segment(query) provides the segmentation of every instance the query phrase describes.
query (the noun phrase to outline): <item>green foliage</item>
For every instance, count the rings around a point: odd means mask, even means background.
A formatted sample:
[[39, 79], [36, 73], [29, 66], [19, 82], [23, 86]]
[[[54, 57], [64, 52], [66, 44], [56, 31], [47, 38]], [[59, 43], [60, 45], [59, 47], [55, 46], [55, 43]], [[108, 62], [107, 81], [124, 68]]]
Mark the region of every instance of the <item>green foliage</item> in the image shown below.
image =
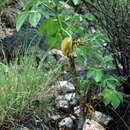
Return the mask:
[[34, 27], [36, 27], [40, 20], [41, 16], [42, 15], [38, 12], [33, 12], [35, 13], [30, 14], [29, 19], [30, 24]]
[[87, 20], [91, 20], [91, 21], [95, 19], [95, 18], [91, 13], [87, 13], [82, 17], [89, 19]]
[[[129, 77], [130, 71], [130, 66], [129, 68], [130, 60], [127, 59], [129, 59], [130, 45], [129, 46], [130, 41], [129, 37], [130, 31], [129, 27], [130, 28], [130, 7], [129, 9], [130, 4], [130, 0], [95, 0], [96, 5], [91, 3], [87, 0], [84, 3], [85, 5], [84, 11], [87, 10], [93, 14], [96, 18], [96, 23], [93, 25], [97, 28], [101, 28], [99, 29], [108, 36], [110, 40], [108, 43], [108, 47], [106, 49], [107, 52], [112, 55], [113, 58], [116, 66], [117, 71], [118, 69], [118, 74], [121, 75], [128, 77]], [[129, 80], [128, 83], [125, 87], [124, 85], [124, 93], [126, 90], [126, 94], [129, 90], [130, 91], [129, 87], [128, 87], [130, 83], [129, 84]]]
[[[57, 71], [53, 64], [53, 71], [49, 71], [45, 73], [45, 71], [43, 72], [43, 66], [36, 68], [35, 62], [36, 64], [34, 56], [29, 56], [29, 58], [26, 54], [25, 56], [19, 58], [20, 65], [17, 64], [18, 61], [11, 62], [10, 65], [6, 65], [6, 64], [0, 62], [0, 74], [1, 72], [0, 81], [0, 92], [1, 90], [0, 97], [0, 127], [5, 120], [9, 120], [11, 123], [11, 119], [22, 116], [24, 110], [27, 110], [28, 108], [32, 103], [32, 101], [36, 100], [38, 96], [39, 97], [38, 100], [46, 107], [48, 102], [43, 100], [44, 96], [48, 99], [48, 93], [50, 88], [48, 88], [48, 83], [50, 83], [54, 81], [57, 76]], [[55, 72], [55, 76], [53, 75]], [[45, 111], [45, 107], [44, 108]]]
[[103, 70], [102, 72], [102, 68], [99, 68], [94, 66], [90, 66], [89, 69], [88, 74], [87, 72], [87, 77], [88, 79], [92, 77], [94, 77], [92, 78], [96, 81], [94, 82], [100, 82], [102, 79], [104, 75]]
[[24, 12], [20, 14], [17, 19], [16, 25], [16, 29], [17, 31], [20, 30], [21, 27], [26, 20], [29, 14], [27, 13], [29, 12]]
[[105, 74], [104, 75], [103, 68], [104, 67], [100, 67], [90, 66], [87, 75], [88, 81], [91, 78], [96, 82], [99, 87], [102, 86], [100, 87], [104, 87], [102, 94], [104, 100], [104, 104], [107, 105], [110, 103], [111, 103], [111, 105], [115, 108], [117, 108], [119, 106], [120, 102], [124, 101], [123, 100], [123, 98], [121, 94], [116, 90], [116, 86], [120, 85], [119, 84], [119, 80], [115, 77], [111, 75]]
[[87, 2], [91, 4], [91, 0], [84, 0]]
[[79, 2], [79, 0], [73, 0], [74, 5], [77, 5]]
[[6, 4], [7, 2], [7, 0], [1, 0], [0, 3], [0, 13]]
[[[94, 81], [97, 85], [102, 87], [103, 91], [102, 96], [104, 97], [104, 101], [105, 105], [109, 104], [110, 103], [112, 104], [114, 108], [117, 108], [122, 100], [122, 97], [118, 91], [116, 91], [116, 87], [119, 83], [118, 79], [111, 75], [108, 75], [104, 74], [104, 70], [106, 67], [113, 68], [114, 68], [113, 59], [112, 57], [107, 55], [103, 56], [102, 51], [103, 47], [103, 43], [109, 41], [109, 39], [105, 34], [97, 33], [89, 34], [86, 29], [85, 31], [85, 25], [81, 22], [85, 19], [87, 19], [91, 21], [95, 20], [95, 16], [90, 13], [79, 15], [74, 14], [73, 10], [69, 9], [69, 12], [63, 9], [63, 5], [59, 4], [59, 0], [52, 1], [54, 0], [42, 0], [38, 1], [32, 0], [26, 4], [24, 8], [24, 12], [20, 15], [16, 21], [16, 28], [18, 32], [19, 30], [27, 18], [29, 18], [29, 21], [32, 26], [35, 27], [37, 26], [40, 20], [41, 16], [43, 16], [46, 18], [40, 26], [39, 28], [39, 32], [41, 35], [44, 31], [48, 31], [48, 35], [46, 39], [46, 43], [48, 43], [48, 45], [57, 45], [61, 41], [58, 39], [61, 39], [67, 36], [72, 36], [73, 40], [76, 40], [77, 37], [80, 37], [82, 40], [83, 46], [74, 46], [74, 48], [77, 54], [76, 63], [80, 62], [81, 63], [87, 55], [87, 57], [91, 59], [90, 60], [88, 64], [89, 65], [88, 70], [87, 77], [86, 81], [82, 79], [82, 83], [80, 82], [82, 86], [86, 87], [86, 85], [89, 81], [89, 79], [92, 79], [92, 83]], [[74, 5], [77, 5], [79, 2], [79, 0], [73, 0]], [[90, 0], [85, 0], [90, 4], [92, 4]], [[64, 10], [62, 11], [59, 14], [59, 10]], [[109, 90], [108, 94], [106, 91], [108, 91]]]
[[110, 102], [115, 109], [119, 106], [120, 102], [124, 101], [123, 100], [123, 99], [122, 95], [118, 92], [114, 90], [107, 88], [105, 88], [102, 93], [103, 98], [104, 96], [104, 101], [105, 105], [108, 105]]

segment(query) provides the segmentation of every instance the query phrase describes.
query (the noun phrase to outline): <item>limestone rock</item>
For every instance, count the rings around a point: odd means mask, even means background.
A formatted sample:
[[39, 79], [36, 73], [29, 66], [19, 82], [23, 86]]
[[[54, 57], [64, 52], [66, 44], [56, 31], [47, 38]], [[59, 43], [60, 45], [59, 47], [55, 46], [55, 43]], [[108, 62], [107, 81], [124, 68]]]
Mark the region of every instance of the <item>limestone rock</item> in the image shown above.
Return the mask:
[[53, 115], [52, 114], [51, 119], [55, 121], [61, 118], [61, 116], [59, 115]]
[[80, 114], [80, 110], [81, 112], [80, 107], [81, 106], [78, 106], [74, 107], [74, 114], [76, 114], [79, 118]]
[[64, 100], [59, 100], [56, 102], [56, 106], [58, 109], [62, 109], [67, 110], [69, 107], [69, 105], [68, 101]]
[[107, 130], [105, 128], [95, 121], [93, 120], [86, 119], [84, 125], [83, 126], [83, 130]]
[[70, 92], [74, 92], [75, 90], [75, 88], [72, 83], [71, 83], [67, 81], [60, 81], [58, 82], [57, 83], [57, 89], [58, 91], [62, 91], [64, 93]]
[[104, 114], [100, 112], [96, 111], [95, 110], [93, 119], [97, 122], [106, 126], [111, 119], [112, 121], [112, 118], [111, 117]]
[[69, 117], [67, 117], [62, 120], [61, 121], [60, 123], [59, 121], [59, 128], [63, 126], [66, 126], [68, 128], [72, 128], [73, 126], [73, 120]]

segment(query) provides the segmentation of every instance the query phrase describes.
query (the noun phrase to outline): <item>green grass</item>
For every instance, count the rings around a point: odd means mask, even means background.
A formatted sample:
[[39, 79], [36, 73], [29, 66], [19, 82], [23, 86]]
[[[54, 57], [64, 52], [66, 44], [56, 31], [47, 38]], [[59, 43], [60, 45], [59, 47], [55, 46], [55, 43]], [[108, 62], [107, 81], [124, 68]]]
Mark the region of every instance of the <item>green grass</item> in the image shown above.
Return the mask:
[[[33, 102], [32, 101], [38, 97], [41, 97], [42, 102], [44, 105], [43, 101], [43, 97], [47, 97], [48, 96], [48, 92], [52, 89], [46, 84], [48, 84], [54, 80], [54, 77], [56, 77], [57, 71], [58, 70], [53, 69], [48, 72], [46, 72], [43, 70], [42, 63], [40, 64], [42, 65], [37, 68], [36, 68], [34, 56], [26, 56], [20, 57], [20, 63], [18, 66], [17, 61], [17, 60], [14, 61], [8, 65], [1, 62], [0, 63], [0, 127], [5, 121], [13, 119], [15, 117], [20, 117], [22, 114], [24, 110], [28, 109], [29, 105]], [[55, 76], [53, 74], [55, 73]]]
[[7, 2], [7, 0], [1, 0], [0, 3], [0, 13], [1, 11], [4, 7]]

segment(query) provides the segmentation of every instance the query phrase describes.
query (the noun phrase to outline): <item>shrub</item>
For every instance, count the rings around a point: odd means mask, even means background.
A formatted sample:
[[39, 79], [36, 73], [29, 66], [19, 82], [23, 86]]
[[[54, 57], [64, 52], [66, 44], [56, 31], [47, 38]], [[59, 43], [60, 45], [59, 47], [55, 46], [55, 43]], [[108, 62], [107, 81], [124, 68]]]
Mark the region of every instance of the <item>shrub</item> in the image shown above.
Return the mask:
[[[21, 13], [18, 17], [16, 21], [16, 27], [17, 31], [19, 31], [24, 22], [28, 19], [30, 23], [33, 27], [37, 26], [42, 16], [42, 15], [46, 18], [40, 26], [39, 28], [39, 32], [42, 33], [47, 30], [48, 34], [46, 41], [51, 45], [49, 46], [60, 45], [57, 43], [60, 43], [62, 39], [68, 36], [73, 38], [72, 40], [74, 45], [70, 50], [74, 49], [77, 53], [77, 59], [76, 63], [83, 61], [85, 56], [91, 56], [91, 59], [89, 63], [89, 68], [88, 66], [89, 71], [87, 75], [87, 80], [91, 78], [93, 79], [96, 84], [100, 87], [100, 85], [103, 89], [102, 97], [103, 95], [104, 99], [104, 102], [106, 105], [110, 103], [112, 104], [114, 108], [117, 108], [122, 100], [123, 100], [122, 95], [116, 90], [116, 86], [120, 85], [118, 80], [115, 76], [103, 74], [105, 73], [103, 71], [105, 66], [113, 67], [113, 60], [111, 56], [107, 56], [107, 55], [103, 56], [102, 53], [103, 43], [104, 41], [108, 42], [110, 40], [105, 35], [96, 33], [96, 32], [92, 34], [88, 34], [86, 30], [82, 27], [84, 25], [80, 23], [86, 18], [90, 20], [96, 19], [93, 15], [89, 13], [81, 15], [77, 15], [73, 13], [69, 14], [65, 11], [61, 11], [59, 14], [59, 10], [63, 8], [66, 3], [62, 5], [59, 0], [53, 1], [47, 0], [43, 0], [37, 1], [33, 0], [28, 2], [27, 2], [24, 7], [24, 12]], [[78, 46], [78, 40], [76, 40], [76, 36], [80, 37], [81, 41]], [[74, 67], [74, 63], [71, 59], [73, 65]], [[85, 89], [88, 89], [88, 87], [86, 84], [87, 88]], [[65, 43], [66, 45], [69, 43]], [[75, 71], [73, 68], [71, 69]], [[78, 87], [75, 85], [74, 83], [75, 87]], [[69, 56], [71, 55], [66, 55]]]
[[97, 21], [95, 25], [101, 28], [104, 34], [105, 33], [106, 33], [110, 40], [110, 42], [108, 42], [106, 49], [112, 56], [114, 58], [114, 62], [119, 75], [124, 76], [126, 76], [128, 83], [124, 85], [124, 89], [126, 93], [130, 92], [130, 81], [129, 83], [130, 75], [130, 35], [129, 37], [130, 31], [130, 8], [130, 1], [128, 0], [95, 0], [94, 3], [96, 4], [91, 4], [93, 3], [89, 0], [82, 0], [83, 4], [85, 4], [86, 8], [87, 9], [94, 15]]

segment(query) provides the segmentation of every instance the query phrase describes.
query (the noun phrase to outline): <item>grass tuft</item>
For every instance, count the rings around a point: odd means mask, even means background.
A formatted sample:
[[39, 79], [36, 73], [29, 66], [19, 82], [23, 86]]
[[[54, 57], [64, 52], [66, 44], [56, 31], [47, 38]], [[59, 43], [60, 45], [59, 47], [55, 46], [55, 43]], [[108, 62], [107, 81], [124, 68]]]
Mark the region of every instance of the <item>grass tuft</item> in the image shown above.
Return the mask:
[[[37, 68], [36, 69], [36, 64], [34, 56], [29, 56], [25, 55], [20, 57], [19, 62], [19, 64], [17, 64], [18, 62], [17, 60], [14, 61], [9, 64], [5, 64], [1, 62], [0, 63], [0, 126], [7, 120], [13, 119], [15, 117], [20, 117], [20, 115], [22, 115], [24, 110], [28, 109], [29, 105], [33, 102], [32, 101], [38, 97], [41, 97], [42, 102], [43, 101], [43, 97], [47, 97], [50, 90], [51, 88], [46, 85], [53, 81], [50, 79], [51, 75], [54, 79], [54, 76], [52, 76], [53, 72], [52, 71], [47, 73], [47, 72], [42, 71], [44, 70], [42, 66]], [[55, 78], [57, 73], [54, 69], [55, 75]], [[43, 94], [44, 92], [44, 96]]]

